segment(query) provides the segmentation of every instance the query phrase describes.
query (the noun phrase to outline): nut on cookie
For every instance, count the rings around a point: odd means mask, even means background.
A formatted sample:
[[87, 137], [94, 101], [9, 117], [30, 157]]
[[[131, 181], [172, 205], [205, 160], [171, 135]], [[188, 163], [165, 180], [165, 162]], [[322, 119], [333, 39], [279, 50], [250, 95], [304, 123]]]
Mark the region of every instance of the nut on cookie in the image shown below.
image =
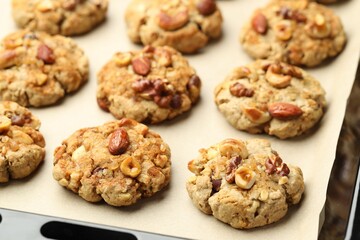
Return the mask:
[[285, 216], [290, 206], [299, 203], [304, 192], [304, 183], [301, 168], [285, 163], [277, 152], [272, 149], [269, 141], [261, 139], [254, 139], [246, 141], [235, 139], [226, 139], [205, 149], [201, 149], [199, 156], [188, 163], [188, 168], [194, 175], [188, 178], [186, 184], [186, 188], [193, 203], [198, 209], [207, 214], [212, 215], [219, 220], [230, 225], [235, 228], [246, 229], [258, 227], [273, 223], [279, 220]]

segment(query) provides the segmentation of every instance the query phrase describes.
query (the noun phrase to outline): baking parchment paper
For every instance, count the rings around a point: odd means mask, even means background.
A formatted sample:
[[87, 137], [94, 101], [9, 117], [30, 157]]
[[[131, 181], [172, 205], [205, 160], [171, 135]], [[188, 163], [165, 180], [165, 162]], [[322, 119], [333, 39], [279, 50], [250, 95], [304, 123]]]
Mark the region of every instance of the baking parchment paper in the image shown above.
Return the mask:
[[[354, 80], [360, 49], [359, 13], [360, 1], [352, 0], [330, 6], [342, 19], [348, 40], [345, 50], [335, 59], [319, 67], [306, 69], [319, 80], [327, 93], [328, 108], [323, 119], [311, 134], [291, 140], [281, 140], [264, 135], [253, 135], [238, 131], [231, 127], [217, 109], [213, 100], [213, 92], [216, 85], [235, 67], [249, 63], [252, 59], [245, 54], [239, 43], [239, 33], [242, 26], [256, 8], [265, 5], [268, 0], [236, 0], [218, 1], [224, 17], [223, 36], [220, 40], [213, 42], [198, 54], [186, 56], [203, 81], [201, 100], [190, 112], [174, 120], [150, 127], [159, 133], [172, 149], [172, 176], [170, 186], [150, 198], [141, 200], [133, 206], [117, 208], [103, 203], [89, 203], [70, 191], [63, 188], [52, 178], [52, 165], [54, 149], [66, 138], [79, 128], [95, 126], [114, 119], [111, 115], [100, 110], [96, 102], [96, 74], [116, 51], [126, 51], [142, 47], [131, 43], [126, 34], [124, 19], [124, 11], [130, 0], [111, 0], [107, 20], [92, 32], [74, 39], [85, 51], [90, 60], [91, 72], [89, 82], [77, 92], [55, 106], [30, 110], [43, 121], [41, 130], [46, 140], [46, 159], [37, 171], [28, 178], [0, 185], [0, 207], [77, 220], [194, 239], [316, 239], [319, 229], [319, 215], [325, 202], [328, 180], [335, 156], [336, 146], [344, 115], [347, 100]], [[301, 204], [291, 208], [286, 217], [277, 223], [251, 230], [236, 230], [210, 216], [204, 214], [192, 205], [185, 188], [186, 179], [191, 175], [187, 168], [187, 162], [198, 155], [198, 149], [209, 146], [229, 137], [242, 139], [265, 138], [270, 140], [274, 149], [278, 151], [285, 162], [300, 166], [303, 170], [306, 188]], [[11, 17], [11, 0], [0, 0], [0, 39], [17, 29]]]

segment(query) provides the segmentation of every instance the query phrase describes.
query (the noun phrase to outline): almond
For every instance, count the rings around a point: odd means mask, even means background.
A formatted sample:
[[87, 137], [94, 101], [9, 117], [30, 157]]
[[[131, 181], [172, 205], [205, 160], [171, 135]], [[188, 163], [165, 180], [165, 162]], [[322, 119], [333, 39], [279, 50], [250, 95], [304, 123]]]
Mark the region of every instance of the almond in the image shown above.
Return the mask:
[[132, 67], [135, 73], [139, 74], [140, 75], [145, 76], [150, 72], [151, 68], [151, 62], [149, 58], [142, 56], [143, 57], [139, 57], [132, 60]]
[[266, 17], [261, 13], [259, 12], [253, 17], [252, 22], [252, 26], [254, 30], [258, 33], [262, 34], [266, 34], [268, 26]]
[[181, 11], [173, 15], [170, 15], [162, 11], [159, 13], [158, 18], [158, 25], [163, 29], [169, 31], [173, 31], [178, 29], [182, 27], [186, 24], [187, 24], [189, 20], [189, 16], [188, 11], [184, 10], [185, 11]]
[[268, 105], [268, 110], [270, 115], [274, 118], [281, 120], [291, 120], [300, 117], [303, 113], [303, 111], [297, 106], [296, 105], [284, 102], [275, 102], [277, 103], [272, 103]]

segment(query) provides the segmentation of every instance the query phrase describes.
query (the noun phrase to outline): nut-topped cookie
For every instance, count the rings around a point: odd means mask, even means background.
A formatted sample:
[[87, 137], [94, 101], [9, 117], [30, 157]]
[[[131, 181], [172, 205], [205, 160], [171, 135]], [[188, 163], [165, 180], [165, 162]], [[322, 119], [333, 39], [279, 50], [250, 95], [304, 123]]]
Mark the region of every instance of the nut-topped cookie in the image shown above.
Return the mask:
[[76, 91], [88, 78], [88, 60], [84, 53], [73, 40], [59, 35], [51, 36], [42, 32], [34, 32], [26, 30], [20, 30], [5, 37], [0, 43], [0, 99], [14, 101], [23, 106], [30, 106], [39, 107], [54, 104], [64, 97], [66, 93], [70, 93]]
[[67, 36], [83, 34], [93, 29], [94, 28], [105, 19], [108, 6], [108, 0], [12, 0], [12, 14], [16, 23], [20, 28], [24, 28], [36, 31], [42, 31], [53, 35], [58, 34]]
[[98, 74], [98, 81], [97, 98], [99, 106], [105, 111], [109, 111], [118, 119], [125, 117], [134, 119], [140, 122], [157, 123], [173, 118], [191, 109], [192, 105], [199, 99], [201, 82], [194, 69], [189, 65], [187, 60], [177, 51], [170, 47], [156, 47], [146, 46], [140, 51], [120, 52], [116, 53], [108, 63], [102, 68]]
[[111, 205], [116, 206], [124, 206], [133, 204], [143, 197], [149, 197], [164, 188], [170, 182], [170, 169], [171, 165], [170, 154], [170, 150], [168, 146], [157, 133], [151, 131], [148, 127], [133, 120], [124, 118], [124, 119], [106, 123], [101, 126], [81, 129], [72, 134], [70, 137], [63, 141], [62, 145], [55, 149], [54, 158], [53, 178], [62, 186], [78, 194], [87, 201], [92, 202], [98, 202], [102, 200]]
[[304, 191], [304, 183], [301, 168], [285, 163], [277, 152], [272, 149], [269, 141], [260, 139], [255, 139], [244, 141], [233, 139], [226, 139], [206, 149], [201, 149], [199, 156], [188, 163], [188, 168], [194, 175], [188, 178], [186, 185], [189, 196], [196, 207], [206, 214], [212, 215], [219, 220], [230, 225], [235, 228], [246, 229], [258, 227], [273, 223], [279, 220], [285, 216], [288, 210], [289, 206], [299, 203]]
[[128, 35], [133, 42], [137, 43], [141, 43], [145, 45], [162, 46], [166, 45], [174, 48], [183, 53], [193, 53], [202, 48], [212, 39], [219, 38], [221, 34], [222, 22], [222, 16], [220, 11], [216, 4], [215, 0], [155, 0], [151, 1], [145, 0], [132, 0], [127, 9], [125, 15], [125, 19], [128, 29]]
[[45, 141], [42, 134], [39, 132], [40, 124], [40, 120], [36, 117], [27, 109], [14, 102], [8, 101], [0, 101], [0, 183], [8, 182], [11, 179], [18, 179], [26, 177], [36, 170], [39, 164], [44, 160], [45, 154]]
[[305, 71], [298, 67], [281, 62], [265, 60], [259, 60], [250, 64], [233, 69], [226, 79], [215, 88], [215, 102], [220, 112], [224, 115], [228, 122], [237, 129], [246, 131], [252, 133], [266, 133], [282, 139], [293, 137], [303, 134], [315, 125], [322, 118], [326, 105], [325, 92], [318, 81], [311, 76]]
[[273, 0], [266, 6], [255, 11], [250, 20], [243, 28], [241, 33], [240, 40], [244, 50], [251, 56], [256, 59], [269, 59], [281, 61], [296, 65], [302, 65], [310, 67], [318, 65], [328, 58], [338, 55], [344, 48], [346, 41], [346, 36], [343, 29], [341, 21], [332, 10], [320, 4], [303, 0], [298, 1], [288, 0]]

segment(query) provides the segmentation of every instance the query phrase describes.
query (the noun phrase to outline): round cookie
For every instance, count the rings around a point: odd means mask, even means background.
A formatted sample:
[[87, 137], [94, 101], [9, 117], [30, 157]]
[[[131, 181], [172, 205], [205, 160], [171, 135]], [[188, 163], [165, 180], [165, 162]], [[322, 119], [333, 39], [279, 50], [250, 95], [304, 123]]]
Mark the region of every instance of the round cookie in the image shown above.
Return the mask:
[[236, 68], [229, 74], [225, 80], [216, 87], [215, 92], [215, 102], [219, 110], [225, 117], [229, 123], [237, 129], [246, 131], [252, 133], [260, 133], [264, 132], [282, 139], [298, 136], [304, 133], [311, 128], [321, 119], [326, 105], [325, 92], [322, 88], [319, 82], [302, 69], [285, 63], [275, 61], [263, 60], [259, 60], [245, 66]]
[[244, 50], [251, 56], [256, 59], [269, 59], [283, 61], [295, 65], [304, 65], [310, 67], [318, 65], [326, 59], [338, 55], [343, 49], [346, 42], [346, 37], [340, 19], [336, 16], [332, 10], [320, 4], [314, 2], [286, 0], [273, 0], [266, 7], [256, 10], [252, 16], [250, 21], [243, 27], [240, 40]]
[[93, 29], [101, 22], [105, 19], [108, 6], [108, 0], [12, 0], [12, 14], [15, 21], [20, 28], [24, 28], [36, 31], [43, 31], [53, 35], [56, 34], [66, 35], [66, 36], [83, 34]]
[[245, 141], [233, 139], [226, 139], [206, 149], [201, 149], [198, 157], [188, 163], [188, 169], [195, 174], [187, 179], [186, 186], [189, 196], [196, 207], [206, 214], [212, 215], [217, 219], [230, 225], [235, 228], [246, 229], [267, 225], [278, 221], [286, 215], [289, 206], [300, 202], [304, 189], [304, 184], [302, 172], [299, 167], [288, 165], [284, 163], [278, 153], [272, 149], [269, 141], [261, 139], [256, 139]]
[[51, 36], [42, 32], [33, 32], [25, 30], [21, 30], [6, 36], [0, 43], [0, 99], [14, 101], [23, 106], [30, 106], [39, 107], [54, 104], [67, 94], [76, 91], [88, 78], [88, 60], [84, 53], [76, 44], [73, 40], [59, 35]]
[[121, 52], [116, 53], [108, 63], [102, 68], [98, 74], [98, 81], [97, 98], [99, 106], [105, 111], [109, 111], [118, 119], [125, 117], [134, 119], [139, 122], [158, 123], [168, 119], [171, 119], [191, 109], [192, 105], [199, 99], [201, 82], [194, 69], [189, 65], [187, 60], [178, 52], [170, 47], [156, 47], [146, 46], [141, 51]]
[[211, 39], [215, 39], [221, 37], [222, 16], [220, 11], [216, 4], [215, 0], [155, 0], [151, 1], [145, 0], [132, 0], [126, 10], [125, 19], [128, 30], [128, 35], [131, 40], [136, 43], [141, 43], [145, 45], [160, 46], [170, 46], [184, 53], [193, 53], [206, 45]]
[[134, 204], [138, 200], [143, 197], [149, 197], [162, 189], [169, 183], [171, 162], [170, 159], [170, 150], [168, 146], [161, 138], [158, 134], [148, 129], [148, 127], [133, 120], [124, 118], [124, 119], [106, 123], [101, 126], [81, 129], [72, 134], [70, 137], [63, 141], [62, 145], [56, 148], [54, 154], [55, 158], [54, 162], [53, 175], [54, 179], [62, 186], [78, 194], [87, 201], [92, 202], [100, 202], [103, 198], [106, 203], [115, 206], [122, 206]]
[[8, 182], [11, 179], [18, 179], [26, 177], [32, 173], [44, 159], [45, 155], [45, 141], [42, 134], [39, 132], [40, 122], [30, 111], [14, 102], [8, 101], [0, 101], [0, 183]]

